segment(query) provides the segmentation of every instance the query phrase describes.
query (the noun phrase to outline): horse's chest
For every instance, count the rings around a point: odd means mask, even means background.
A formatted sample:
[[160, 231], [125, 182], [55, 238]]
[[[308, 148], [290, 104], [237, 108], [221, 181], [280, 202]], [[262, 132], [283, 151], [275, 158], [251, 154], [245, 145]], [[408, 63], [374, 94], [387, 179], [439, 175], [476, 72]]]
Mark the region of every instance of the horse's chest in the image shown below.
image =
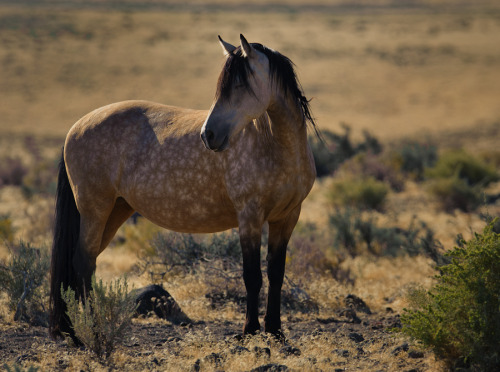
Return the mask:
[[261, 161], [257, 161], [237, 166], [227, 173], [227, 185], [228, 192], [235, 206], [236, 210], [242, 210], [249, 203], [257, 203], [270, 213], [282, 213], [294, 208], [303, 201], [311, 188], [314, 177], [310, 172], [304, 170], [300, 162], [293, 163], [273, 162], [272, 159], [265, 159]]
[[274, 206], [273, 210], [277, 213], [284, 213], [286, 214], [296, 207], [305, 199], [311, 188], [311, 183], [307, 178], [300, 174], [293, 174], [295, 175], [286, 174], [281, 178], [281, 182], [277, 182], [271, 193], [268, 197], [273, 202]]

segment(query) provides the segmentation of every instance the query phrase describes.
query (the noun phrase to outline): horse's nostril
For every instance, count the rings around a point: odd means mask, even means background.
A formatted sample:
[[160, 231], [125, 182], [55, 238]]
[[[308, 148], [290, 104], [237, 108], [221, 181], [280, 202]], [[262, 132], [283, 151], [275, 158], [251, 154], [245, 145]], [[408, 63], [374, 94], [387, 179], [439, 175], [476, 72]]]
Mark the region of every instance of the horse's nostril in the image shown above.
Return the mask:
[[205, 132], [205, 134], [207, 141], [212, 141], [214, 137], [214, 132], [209, 129], [208, 128]]

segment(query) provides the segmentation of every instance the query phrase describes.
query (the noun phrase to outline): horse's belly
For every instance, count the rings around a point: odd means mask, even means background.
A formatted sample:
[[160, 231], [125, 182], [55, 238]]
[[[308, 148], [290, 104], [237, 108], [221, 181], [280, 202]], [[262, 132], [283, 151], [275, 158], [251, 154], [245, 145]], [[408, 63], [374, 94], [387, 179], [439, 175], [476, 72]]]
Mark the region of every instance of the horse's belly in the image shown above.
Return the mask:
[[167, 195], [160, 197], [144, 196], [138, 199], [134, 197], [129, 203], [137, 212], [152, 222], [167, 229], [180, 232], [195, 233], [209, 233], [223, 231], [238, 226], [236, 212], [224, 201], [219, 197], [205, 198], [201, 195], [194, 193], [177, 193], [173, 195]]

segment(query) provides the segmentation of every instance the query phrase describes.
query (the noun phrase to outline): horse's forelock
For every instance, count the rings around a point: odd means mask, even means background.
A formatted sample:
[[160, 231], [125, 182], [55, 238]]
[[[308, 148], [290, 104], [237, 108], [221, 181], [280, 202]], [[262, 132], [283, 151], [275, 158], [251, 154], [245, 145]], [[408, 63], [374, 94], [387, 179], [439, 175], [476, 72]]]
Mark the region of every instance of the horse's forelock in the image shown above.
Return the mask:
[[248, 78], [252, 71], [249, 64], [248, 59], [244, 57], [242, 52], [241, 47], [237, 47], [233, 52], [228, 55], [218, 80], [216, 91], [216, 98], [225, 101], [229, 100], [231, 95], [233, 86], [237, 83], [242, 85], [252, 93], [251, 87]]

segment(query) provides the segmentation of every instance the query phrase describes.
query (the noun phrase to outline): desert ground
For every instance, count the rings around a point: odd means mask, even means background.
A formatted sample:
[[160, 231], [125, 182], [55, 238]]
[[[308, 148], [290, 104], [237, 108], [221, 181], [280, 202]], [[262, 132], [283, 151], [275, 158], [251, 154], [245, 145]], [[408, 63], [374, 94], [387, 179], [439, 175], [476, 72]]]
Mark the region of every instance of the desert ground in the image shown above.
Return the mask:
[[[348, 2], [319, 0], [311, 4], [296, 0], [248, 3], [237, 0], [194, 1], [189, 3], [170, 1], [80, 1], [0, 2], [0, 222], [4, 220], [0, 259], [9, 260], [12, 245], [21, 239], [47, 251], [51, 244], [56, 170], [65, 135], [76, 120], [97, 107], [122, 100], [141, 99], [197, 109], [210, 109], [224, 58], [216, 35], [236, 45], [240, 32], [251, 42], [259, 42], [284, 54], [293, 61], [320, 130], [341, 133], [348, 125], [352, 143], [362, 141], [366, 130], [388, 151], [410, 140], [436, 146], [439, 154], [458, 148], [487, 161], [500, 172], [500, 8], [495, 1], [463, 1], [431, 0], [395, 2], [389, 0]], [[244, 323], [244, 309], [233, 297], [214, 303], [207, 294], [228, 292], [223, 277], [206, 276], [203, 272], [166, 275], [160, 280], [193, 323], [180, 325], [152, 317], [133, 320], [133, 330], [108, 360], [97, 359], [90, 351], [50, 339], [45, 323], [15, 322], [4, 293], [0, 294], [0, 364], [45, 370], [169, 370], [216, 370], [237, 371], [260, 370], [369, 371], [443, 371], [447, 367], [429, 350], [393, 330], [401, 325], [399, 317], [408, 304], [404, 293], [412, 286], [432, 286], [436, 263], [425, 253], [388, 255], [363, 252], [351, 256], [329, 247], [327, 238], [316, 242], [337, 274], [317, 272], [302, 278], [296, 262], [307, 259], [292, 248], [284, 291], [292, 296], [299, 289], [315, 305], [313, 310], [290, 305], [282, 313], [286, 343], [281, 343], [263, 334], [241, 340], [238, 336]], [[409, 228], [415, 220], [430, 228], [442, 254], [457, 244], [457, 234], [467, 239], [485, 226], [484, 216], [500, 216], [499, 198], [470, 210], [445, 210], [420, 181], [406, 176], [403, 189], [389, 192], [382, 208], [362, 212], [382, 227]], [[141, 219], [138, 224], [125, 223], [110, 246], [98, 257], [97, 276], [107, 282], [126, 274], [136, 289], [157, 280], [139, 269], [143, 253], [160, 229]], [[304, 204], [299, 224], [302, 231], [312, 223], [325, 236], [331, 228], [330, 217], [334, 210], [327, 193], [341, 172], [318, 179]], [[362, 299], [370, 309], [370, 314], [345, 302], [350, 293]], [[489, 195], [500, 195], [500, 182], [492, 182], [485, 191]], [[345, 309], [355, 310], [360, 322], [346, 315]], [[10, 176], [20, 169], [19, 182], [13, 182]], [[244, 294], [242, 278], [234, 288]]]

